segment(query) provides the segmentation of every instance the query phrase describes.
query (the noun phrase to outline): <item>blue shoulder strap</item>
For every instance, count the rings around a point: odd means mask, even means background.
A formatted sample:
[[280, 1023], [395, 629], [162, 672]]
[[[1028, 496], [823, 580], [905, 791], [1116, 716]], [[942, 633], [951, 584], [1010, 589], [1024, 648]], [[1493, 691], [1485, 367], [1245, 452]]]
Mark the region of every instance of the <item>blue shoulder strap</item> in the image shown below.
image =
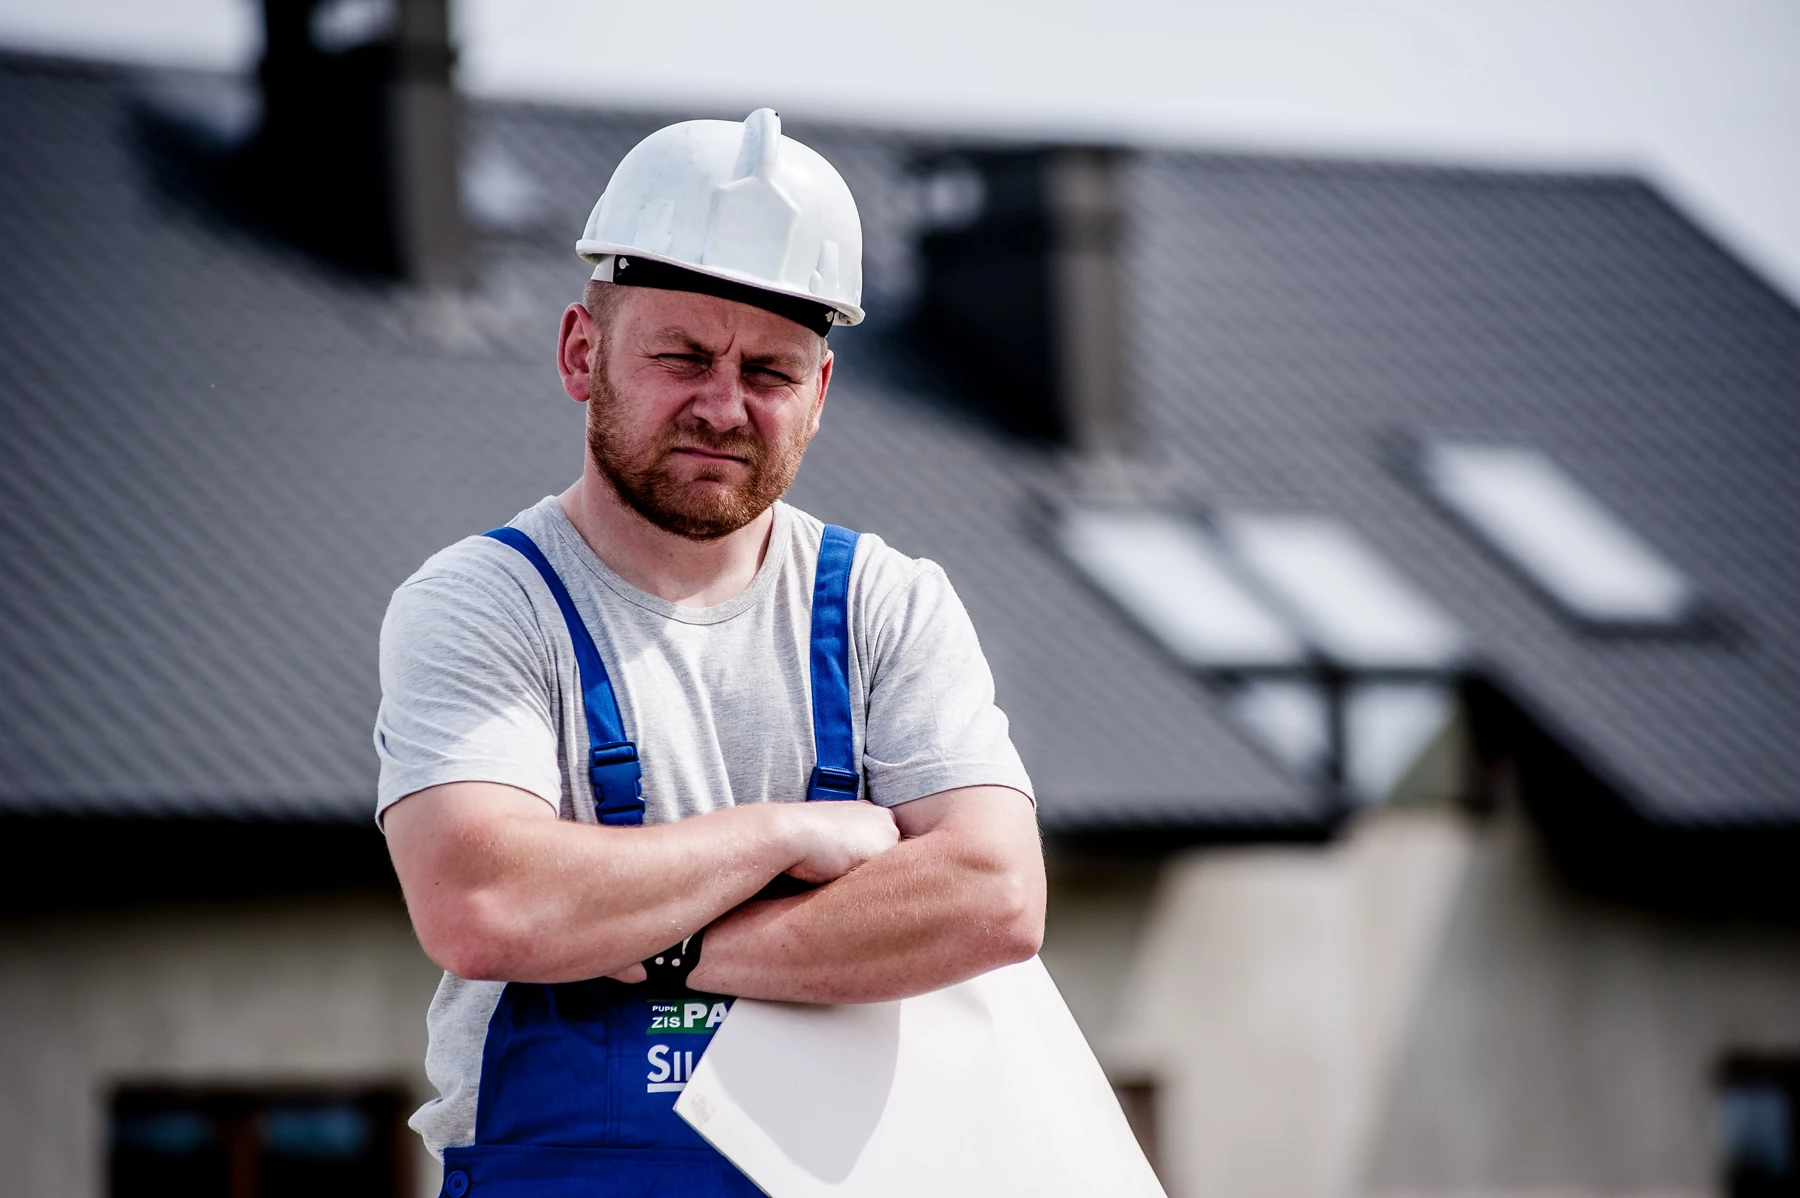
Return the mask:
[[851, 701], [848, 681], [850, 646], [847, 611], [849, 582], [858, 534], [841, 526], [826, 525], [824, 531], [815, 573], [810, 644], [810, 670], [816, 761], [806, 797], [810, 800], [836, 800], [857, 798], [861, 774], [855, 752]]
[[[848, 626], [848, 587], [858, 534], [840, 526], [826, 525], [815, 573], [810, 645], [810, 666], [816, 762], [807, 791], [808, 800], [856, 799], [862, 776], [855, 755], [853, 718], [848, 681], [850, 642]], [[579, 669], [590, 744], [590, 775], [600, 822], [611, 825], [642, 824], [641, 770], [635, 744], [626, 739], [613, 690], [599, 651], [557, 572], [528, 535], [510, 525], [483, 534], [515, 548], [535, 567], [556, 600], [570, 635]]]
[[507, 544], [523, 555], [537, 570], [554, 597], [568, 627], [578, 665], [590, 748], [589, 771], [597, 817], [605, 825], [635, 825], [643, 823], [644, 803], [641, 794], [641, 770], [635, 744], [626, 739], [614, 693], [602, 657], [560, 577], [532, 539], [523, 531], [509, 526], [491, 530], [483, 535]]

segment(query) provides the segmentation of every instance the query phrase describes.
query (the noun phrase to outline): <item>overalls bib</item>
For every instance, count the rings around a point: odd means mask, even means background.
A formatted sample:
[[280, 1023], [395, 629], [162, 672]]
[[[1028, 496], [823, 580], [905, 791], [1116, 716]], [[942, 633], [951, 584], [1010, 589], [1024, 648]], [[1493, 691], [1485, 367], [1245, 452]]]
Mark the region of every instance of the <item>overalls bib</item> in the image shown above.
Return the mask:
[[[507, 983], [487, 1027], [481, 1069], [474, 1144], [445, 1149], [442, 1198], [656, 1198], [671, 1195], [717, 1198], [757, 1196], [762, 1192], [673, 1112], [673, 1103], [723, 1018], [732, 999], [693, 992], [649, 994], [644, 987], [601, 978], [565, 984]], [[816, 570], [809, 656], [816, 758], [807, 800], [855, 799], [859, 786], [848, 679], [847, 592], [857, 533], [826, 525]], [[540, 573], [559, 606], [575, 647], [589, 737], [590, 778], [598, 820], [610, 826], [642, 824], [644, 811], [636, 746], [627, 739], [603, 660], [559, 576], [533, 541], [519, 529], [504, 527], [487, 533], [522, 553]]]

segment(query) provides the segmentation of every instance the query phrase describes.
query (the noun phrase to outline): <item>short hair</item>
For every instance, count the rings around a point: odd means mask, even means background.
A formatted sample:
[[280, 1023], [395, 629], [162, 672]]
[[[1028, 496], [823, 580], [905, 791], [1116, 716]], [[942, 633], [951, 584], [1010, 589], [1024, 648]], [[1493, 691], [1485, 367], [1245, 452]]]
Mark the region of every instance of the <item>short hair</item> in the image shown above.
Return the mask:
[[597, 326], [603, 330], [608, 328], [622, 300], [621, 288], [607, 281], [591, 279], [585, 285], [582, 297], [582, 303]]

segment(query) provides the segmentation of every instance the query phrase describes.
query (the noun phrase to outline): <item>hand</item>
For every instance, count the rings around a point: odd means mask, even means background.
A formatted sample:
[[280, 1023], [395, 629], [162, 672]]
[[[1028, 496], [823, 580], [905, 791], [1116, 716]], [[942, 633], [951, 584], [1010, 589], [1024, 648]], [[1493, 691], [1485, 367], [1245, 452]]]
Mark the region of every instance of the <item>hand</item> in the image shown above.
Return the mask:
[[840, 800], [782, 804], [798, 825], [797, 836], [802, 855], [786, 872], [803, 881], [821, 884], [831, 882], [898, 843], [901, 835], [890, 811], [865, 800]]

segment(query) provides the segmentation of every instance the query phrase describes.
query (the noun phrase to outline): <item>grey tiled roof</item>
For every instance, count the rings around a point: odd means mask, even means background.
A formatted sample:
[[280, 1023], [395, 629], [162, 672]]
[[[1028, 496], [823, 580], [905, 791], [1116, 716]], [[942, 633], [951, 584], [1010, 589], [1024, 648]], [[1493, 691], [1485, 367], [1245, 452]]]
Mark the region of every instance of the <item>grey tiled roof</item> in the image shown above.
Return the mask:
[[[542, 188], [542, 227], [489, 242], [472, 316], [475, 340], [450, 346], [418, 332], [425, 318], [405, 293], [354, 281], [215, 220], [152, 187], [131, 131], [128, 75], [0, 62], [0, 156], [20, 167], [0, 173], [0, 207], [10, 248], [0, 259], [0, 399], [8, 432], [0, 451], [0, 518], [11, 563], [0, 575], [0, 810], [171, 813], [367, 819], [374, 797], [375, 638], [389, 591], [438, 546], [497, 523], [574, 476], [581, 451], [579, 410], [561, 395], [550, 356], [557, 313], [585, 276], [569, 244], [617, 157], [663, 119], [506, 108], [478, 112], [473, 135], [495, 141]], [[974, 615], [1050, 824], [1316, 825], [1320, 802], [1231, 733], [1205, 695], [1059, 565], [1032, 528], [1030, 491], [1055, 468], [1044, 455], [1012, 446], [911, 392], [853, 332], [844, 335], [831, 412], [792, 498], [804, 507], [943, 562]], [[898, 142], [815, 137], [869, 200], [871, 295], [900, 285], [902, 223], [883, 213], [879, 172], [900, 169]]]
[[[1799, 751], [1786, 736], [1800, 693], [1800, 568], [1778, 550], [1795, 522], [1800, 317], [1631, 180], [1485, 175], [1147, 153], [1129, 165], [1128, 345], [1147, 456], [1218, 502], [1340, 513], [1465, 625], [1496, 677], [1648, 812], [1684, 820], [1800, 817]], [[475, 110], [472, 138], [504, 152], [541, 190], [541, 213], [523, 228], [484, 239], [479, 284], [457, 338], [404, 291], [351, 280], [160, 190], [133, 126], [134, 76], [0, 59], [0, 308], [0, 521], [10, 552], [0, 579], [0, 810], [129, 811], [363, 819], [372, 805], [375, 634], [390, 589], [432, 551], [561, 487], [579, 466], [579, 412], [558, 389], [549, 355], [556, 313], [584, 277], [568, 246], [618, 156], [668, 117], [498, 105]], [[890, 328], [911, 286], [909, 189], [896, 185], [917, 140], [842, 128], [792, 128], [844, 170], [866, 218], [870, 328], [836, 334], [841, 361], [826, 424], [791, 497], [803, 507], [943, 563], [972, 612], [1050, 825], [1304, 829], [1328, 815], [1322, 801], [1234, 732], [1209, 694], [1076, 578], [1049, 547], [1038, 510], [1062, 477], [1056, 460], [956, 412]], [[1701, 584], [1736, 631], [1724, 640], [1595, 639], [1571, 628], [1422, 500], [1387, 463], [1387, 437], [1437, 431], [1503, 435], [1545, 448]]]
[[[1148, 456], [1201, 483], [1217, 503], [1330, 512], [1346, 518], [1468, 628], [1488, 670], [1537, 718], [1654, 820], [1732, 823], [1800, 818], [1800, 564], [1794, 553], [1800, 502], [1800, 313], [1699, 233], [1651, 189], [1627, 177], [1549, 177], [1151, 154], [1131, 167], [1130, 352]], [[1716, 613], [1711, 635], [1600, 636], [1574, 629], [1519, 579], [1431, 508], [1391, 465], [1393, 438], [1449, 434], [1524, 443], [1546, 452], [1697, 584]]]

